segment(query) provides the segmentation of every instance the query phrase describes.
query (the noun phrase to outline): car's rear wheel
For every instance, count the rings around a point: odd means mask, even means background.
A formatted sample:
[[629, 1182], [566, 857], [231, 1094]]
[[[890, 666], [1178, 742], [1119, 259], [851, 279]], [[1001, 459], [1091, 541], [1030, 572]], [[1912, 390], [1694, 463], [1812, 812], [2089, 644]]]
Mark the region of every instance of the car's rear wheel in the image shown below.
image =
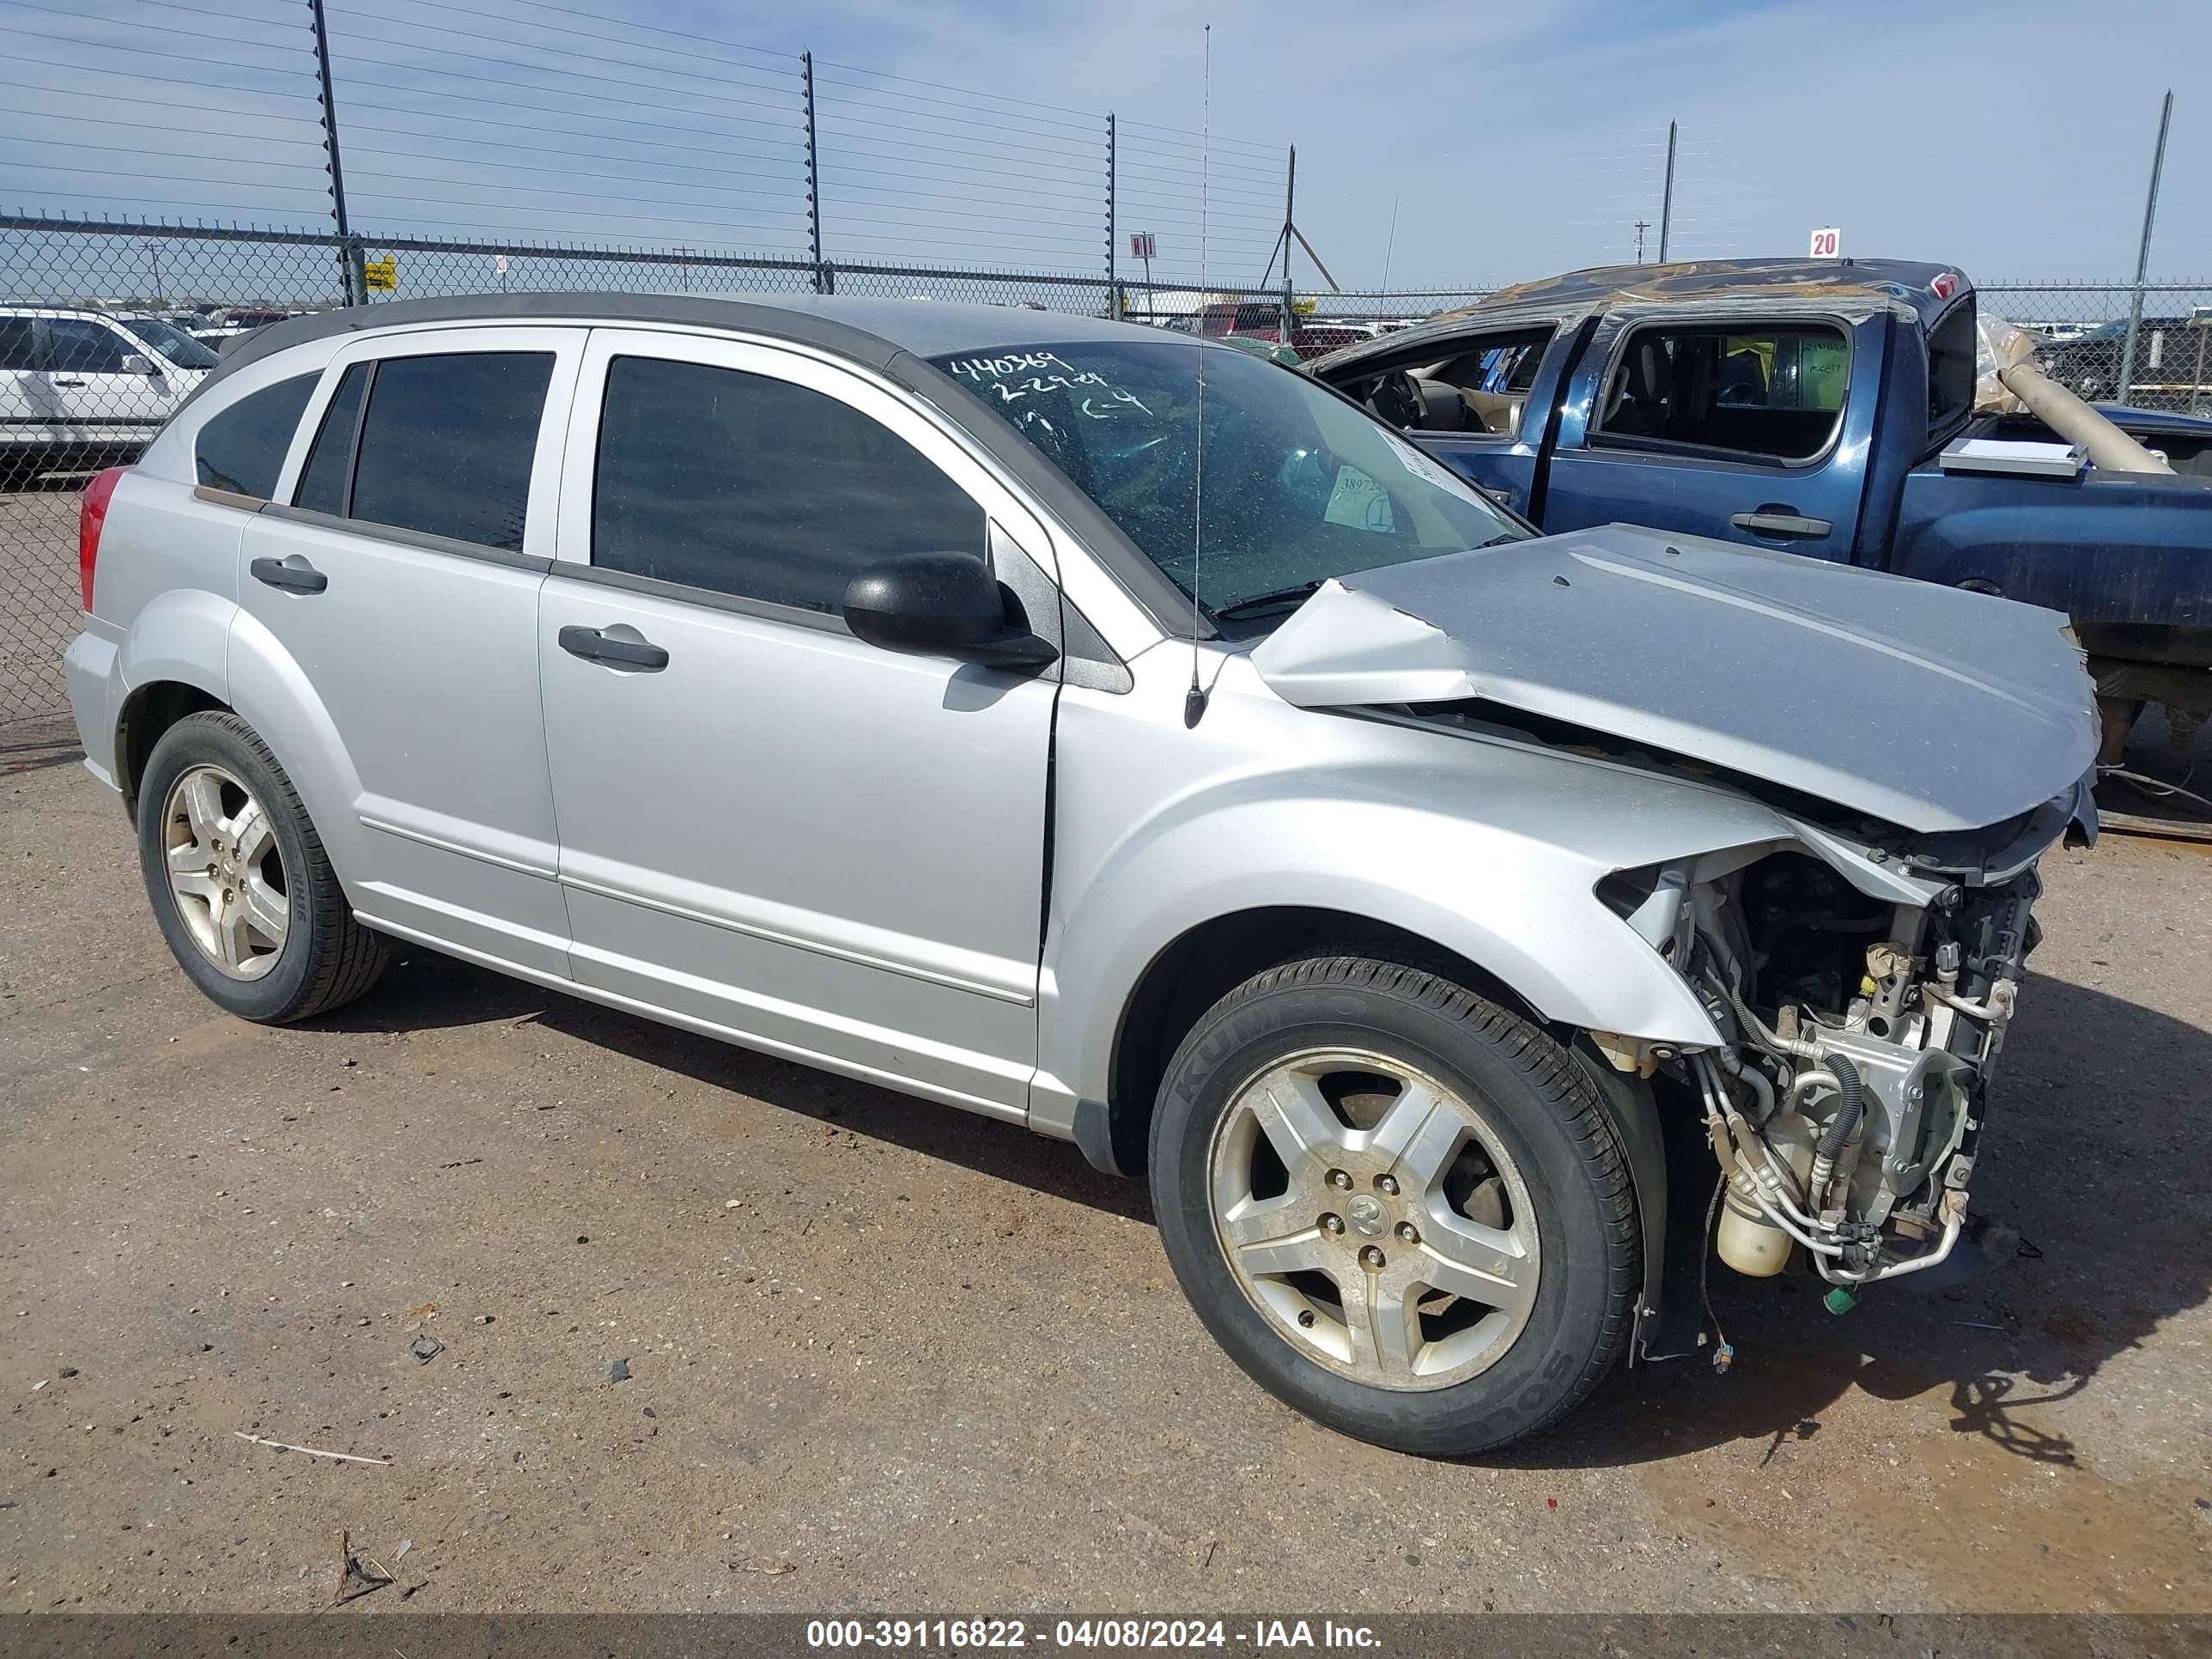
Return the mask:
[[156, 742], [141, 781], [138, 823], [142, 871], [160, 927], [179, 964], [211, 1001], [243, 1018], [279, 1024], [305, 1018], [349, 1001], [372, 986], [386, 964], [386, 943], [356, 921], [313, 826], [283, 768], [248, 724], [232, 713], [204, 711], [177, 722]]
[[1154, 1120], [1151, 1167], [1158, 1215], [1170, 1261], [1203, 1322], [1246, 1372], [1288, 1403], [1347, 1433], [1399, 1449], [1436, 1455], [1492, 1449], [1553, 1424], [1581, 1401], [1626, 1349], [1638, 1271], [1634, 1205], [1626, 1161], [1595, 1094], [1565, 1051], [1531, 1024], [1438, 975], [1389, 961], [1337, 956], [1267, 969], [1229, 994], [1200, 1021], [1172, 1060]]

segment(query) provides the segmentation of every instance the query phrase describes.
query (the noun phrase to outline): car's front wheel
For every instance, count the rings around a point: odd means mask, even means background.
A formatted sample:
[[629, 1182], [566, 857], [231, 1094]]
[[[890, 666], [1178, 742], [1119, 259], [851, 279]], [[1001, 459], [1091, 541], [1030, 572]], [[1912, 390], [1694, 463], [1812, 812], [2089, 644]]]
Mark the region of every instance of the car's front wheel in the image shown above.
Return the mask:
[[234, 714], [212, 711], [191, 714], [169, 728], [155, 744], [140, 785], [138, 821], [142, 872], [161, 931], [178, 962], [206, 996], [232, 1014], [276, 1024], [305, 1018], [348, 1002], [373, 986], [386, 963], [386, 942], [356, 921], [318, 834], [288, 776], [252, 726]]
[[1158, 1217], [1170, 1260], [1200, 1316], [1236, 1362], [1279, 1398], [1344, 1432], [1404, 1451], [1441, 1456], [1490, 1449], [1556, 1422], [1587, 1395], [1626, 1347], [1638, 1276], [1638, 1237], [1631, 1175], [1608, 1118], [1577, 1063], [1540, 1029], [1443, 977], [1390, 961], [1333, 956], [1271, 968], [1236, 988], [1203, 1017], [1171, 1060], [1153, 1123], [1150, 1170]]

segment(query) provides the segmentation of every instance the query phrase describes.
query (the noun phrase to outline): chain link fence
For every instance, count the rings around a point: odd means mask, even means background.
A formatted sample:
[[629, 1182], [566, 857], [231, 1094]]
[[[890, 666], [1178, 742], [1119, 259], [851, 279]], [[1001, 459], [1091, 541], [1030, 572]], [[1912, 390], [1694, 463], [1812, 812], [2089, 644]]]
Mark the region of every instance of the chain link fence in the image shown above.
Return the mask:
[[[1030, 271], [711, 252], [684, 247], [621, 248], [364, 235], [350, 245], [331, 233], [67, 220], [43, 216], [0, 215], [0, 728], [66, 716], [58, 658], [76, 629], [77, 495], [95, 471], [133, 458], [231, 341], [278, 317], [337, 306], [360, 270], [372, 274], [380, 297], [534, 291], [639, 291], [793, 295], [818, 293], [991, 304], [1128, 319], [1209, 337], [1239, 335], [1287, 357], [1311, 358], [1399, 325], [1480, 301], [1483, 289], [1323, 294]], [[2136, 292], [2130, 284], [1996, 284], [1981, 288], [1983, 306], [2045, 335], [2045, 364], [2086, 397], [2114, 398], [2127, 372], [2126, 336]], [[2147, 407], [2212, 415], [2212, 285], [2155, 283], [2145, 289], [2133, 362], [2130, 399]]]
[[2033, 331], [2049, 342], [2038, 353], [2038, 362], [2055, 379], [2092, 402], [2122, 402], [2142, 409], [2212, 416], [2212, 283], [2157, 283], [2144, 285], [2138, 319], [2133, 284], [2051, 283], [1981, 285], [1979, 297], [1984, 313], [1999, 315]]

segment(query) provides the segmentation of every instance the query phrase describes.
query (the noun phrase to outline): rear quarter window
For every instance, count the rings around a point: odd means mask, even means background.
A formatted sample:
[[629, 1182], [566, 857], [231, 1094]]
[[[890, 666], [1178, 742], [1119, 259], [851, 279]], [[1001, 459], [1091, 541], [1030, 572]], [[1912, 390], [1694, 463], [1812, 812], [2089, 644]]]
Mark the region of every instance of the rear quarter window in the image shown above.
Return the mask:
[[320, 377], [313, 372], [288, 379], [249, 394], [206, 420], [195, 439], [195, 471], [198, 484], [264, 500], [272, 499], [281, 468], [307, 401]]

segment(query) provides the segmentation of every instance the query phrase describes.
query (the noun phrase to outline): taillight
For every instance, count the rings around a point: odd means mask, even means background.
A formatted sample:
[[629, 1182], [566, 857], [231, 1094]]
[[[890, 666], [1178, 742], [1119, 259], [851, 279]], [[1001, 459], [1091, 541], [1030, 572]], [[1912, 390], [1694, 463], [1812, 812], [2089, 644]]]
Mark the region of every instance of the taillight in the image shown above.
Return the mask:
[[82, 605], [87, 614], [92, 611], [95, 568], [100, 538], [111, 497], [120, 478], [128, 469], [125, 467], [112, 467], [98, 472], [84, 489], [80, 498], [79, 553]]

